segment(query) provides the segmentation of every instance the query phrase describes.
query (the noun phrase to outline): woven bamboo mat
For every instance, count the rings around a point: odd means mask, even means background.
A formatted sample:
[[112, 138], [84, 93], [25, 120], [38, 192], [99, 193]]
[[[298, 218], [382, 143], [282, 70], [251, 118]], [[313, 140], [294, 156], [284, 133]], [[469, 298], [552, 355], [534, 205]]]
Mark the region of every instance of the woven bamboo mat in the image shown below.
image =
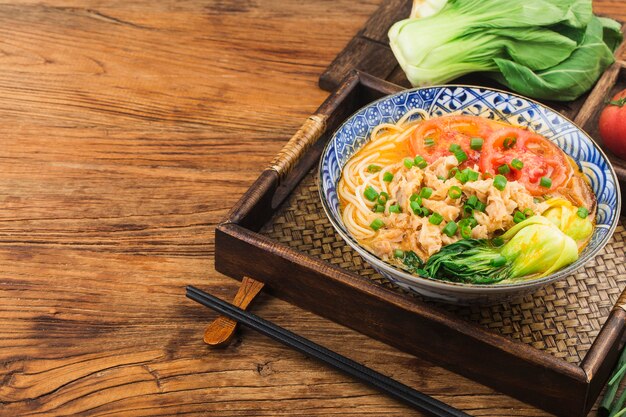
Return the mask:
[[[624, 217], [622, 218], [615, 234], [609, 243], [597, 257], [576, 273], [521, 299], [489, 306], [477, 306], [461, 307], [437, 303], [441, 307], [470, 322], [476, 323], [503, 335], [516, 339], [576, 364], [581, 362], [597, 335], [619, 295], [626, 285], [626, 270]], [[371, 279], [373, 283], [404, 292], [374, 271], [355, 251], [350, 248], [334, 230], [323, 212], [318, 192], [316, 172], [311, 172], [300, 184], [271, 220], [262, 228], [261, 233], [295, 249]]]

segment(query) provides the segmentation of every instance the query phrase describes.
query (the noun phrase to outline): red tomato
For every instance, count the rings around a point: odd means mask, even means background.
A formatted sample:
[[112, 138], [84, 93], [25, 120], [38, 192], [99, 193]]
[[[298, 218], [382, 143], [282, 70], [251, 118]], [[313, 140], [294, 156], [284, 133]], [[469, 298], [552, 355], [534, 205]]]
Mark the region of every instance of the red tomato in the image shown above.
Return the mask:
[[[510, 172], [505, 175], [511, 181], [518, 180], [533, 195], [544, 195], [562, 186], [571, 177], [572, 169], [562, 151], [555, 145], [541, 136], [523, 129], [514, 127], [508, 127], [497, 130], [486, 139], [483, 148], [480, 164], [480, 170], [484, 173], [498, 174], [498, 168], [505, 164], [509, 166]], [[513, 158], [522, 161], [523, 166], [520, 170], [514, 169], [511, 165]], [[541, 177], [549, 177], [552, 182], [549, 188], [540, 185]]]
[[605, 108], [601, 114], [599, 122], [599, 129], [604, 145], [619, 158], [626, 160], [626, 90], [624, 90], [613, 97], [613, 99]]
[[[414, 155], [421, 155], [426, 161], [430, 163], [442, 156], [447, 156], [451, 154], [449, 148], [451, 144], [458, 144], [468, 156], [468, 160], [459, 166], [461, 167], [470, 166], [477, 164], [480, 158], [480, 152], [470, 149], [470, 139], [474, 137], [486, 138], [493, 130], [491, 124], [486, 120], [482, 118], [473, 116], [447, 116], [433, 119], [423, 122], [420, 125], [411, 136], [409, 145], [411, 150]], [[430, 139], [434, 140], [434, 145], [427, 146], [426, 139]]]

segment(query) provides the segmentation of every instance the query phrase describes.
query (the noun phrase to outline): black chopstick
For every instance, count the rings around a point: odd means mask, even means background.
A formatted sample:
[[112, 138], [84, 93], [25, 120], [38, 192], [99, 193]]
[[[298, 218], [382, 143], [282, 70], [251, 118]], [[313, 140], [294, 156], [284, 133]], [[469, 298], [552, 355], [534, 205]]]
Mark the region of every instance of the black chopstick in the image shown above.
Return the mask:
[[469, 415], [459, 410], [390, 378], [332, 351], [246, 311], [234, 306], [192, 286], [188, 286], [186, 290], [187, 297], [226, 316], [231, 318], [246, 326], [251, 328], [301, 352], [328, 364], [345, 373], [363, 381], [376, 388], [406, 403], [419, 410], [436, 417], [470, 417]]

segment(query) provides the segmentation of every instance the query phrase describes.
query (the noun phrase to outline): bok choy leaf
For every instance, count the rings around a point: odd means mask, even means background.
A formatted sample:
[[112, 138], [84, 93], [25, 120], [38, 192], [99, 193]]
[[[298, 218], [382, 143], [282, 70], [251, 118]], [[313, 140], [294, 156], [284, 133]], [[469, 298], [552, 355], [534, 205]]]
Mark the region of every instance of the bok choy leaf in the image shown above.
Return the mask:
[[541, 216], [533, 216], [511, 228], [500, 237], [507, 243], [498, 247], [491, 241], [483, 239], [465, 239], [443, 247], [439, 252], [430, 257], [421, 272], [430, 277], [445, 280], [477, 284], [493, 284], [504, 280], [530, 276], [537, 278], [544, 277], [570, 264], [578, 259], [578, 248], [576, 242], [564, 233], [549, 220]]
[[604, 69], [614, 61], [612, 52], [622, 40], [619, 24], [611, 19], [594, 17], [590, 0], [442, 0], [434, 2], [417, 0], [412, 17], [395, 23], [389, 31], [390, 46], [412, 85], [421, 86], [445, 83], [471, 72], [486, 72], [493, 75], [498, 81], [523, 94], [538, 98], [569, 100], [577, 97], [589, 89]]
[[600, 20], [594, 17], [587, 27], [582, 43], [576, 48], [568, 58], [559, 64], [541, 71], [534, 71], [526, 65], [521, 64], [511, 59], [493, 58], [501, 74], [494, 77], [499, 81], [514, 90], [538, 99], [553, 99], [557, 97], [561, 100], [573, 100], [591, 89], [604, 70], [614, 62], [613, 52], [603, 41], [604, 29]]

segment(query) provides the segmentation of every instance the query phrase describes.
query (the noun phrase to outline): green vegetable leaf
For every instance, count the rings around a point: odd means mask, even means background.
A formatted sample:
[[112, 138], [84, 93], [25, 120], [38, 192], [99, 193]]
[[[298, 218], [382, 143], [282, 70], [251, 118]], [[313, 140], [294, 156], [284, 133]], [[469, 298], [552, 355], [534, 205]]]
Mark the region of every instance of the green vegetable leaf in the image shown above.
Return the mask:
[[592, 20], [593, 14], [591, 1], [587, 0], [578, 0], [572, 3], [568, 1], [551, 0], [551, 2], [561, 8], [564, 12], [564, 18], [563, 23], [575, 28], [584, 28]]
[[592, 87], [607, 66], [614, 62], [613, 53], [603, 41], [603, 28], [599, 19], [594, 17], [587, 28], [582, 44], [578, 46], [568, 59], [557, 65], [546, 70], [536, 72], [528, 67], [507, 59], [495, 58], [496, 63], [502, 74], [494, 75], [497, 80], [518, 92], [535, 98], [567, 101], [576, 99]]
[[622, 43], [623, 39], [623, 34], [621, 30], [621, 24], [615, 20], [603, 17], [598, 17], [603, 27], [603, 39], [607, 46], [614, 52], [621, 43]]
[[501, 255], [511, 262], [511, 278], [534, 275], [538, 278], [546, 276], [568, 265], [578, 259], [578, 248], [575, 241], [549, 222], [546, 224], [534, 224], [523, 228], [507, 243], [502, 248]]
[[426, 276], [438, 279], [477, 284], [492, 284], [503, 280], [509, 277], [510, 265], [494, 266], [494, 262], [500, 258], [499, 249], [486, 239], [465, 239], [443, 247], [438, 253], [430, 257], [423, 270]]
[[582, 218], [578, 215], [579, 208], [572, 205], [572, 204], [565, 200], [562, 204], [556, 205], [545, 211], [542, 215], [556, 225], [560, 230], [573, 239], [577, 241], [585, 241], [593, 232], [593, 224], [591, 218], [588, 217]]
[[[497, 0], [450, 0], [439, 13], [423, 18], [406, 19], [395, 23], [388, 32], [391, 48], [403, 69], [410, 65], [420, 68], [436, 68], [423, 65], [423, 61], [430, 56], [434, 49], [458, 41], [462, 43], [451, 47], [447, 56], [449, 63], [462, 62], [475, 63], [480, 60], [453, 59], [453, 52], [463, 54], [467, 52], [462, 42], [467, 35], [479, 34], [497, 28], [532, 28], [562, 23], [577, 26], [587, 19], [587, 13], [581, 5], [585, 5], [591, 12], [591, 0], [527, 0], [523, 1]], [[489, 48], [490, 35], [486, 34], [486, 40], [480, 43], [484, 47]], [[479, 55], [487, 56], [482, 48], [475, 50]], [[475, 38], [466, 43], [476, 44]]]
[[[622, 408], [618, 406], [614, 400], [623, 378], [625, 374], [623, 370], [626, 365], [626, 348], [623, 348], [622, 352], [619, 358], [618, 362], [611, 375], [610, 381], [614, 383], [609, 383], [605, 392], [605, 394], [599, 406], [598, 414], [607, 416], [616, 414]], [[617, 374], [622, 374], [618, 381], [614, 381]]]
[[499, 0], [438, 0], [428, 13], [416, 13], [419, 17], [402, 20], [392, 25], [388, 34], [392, 51], [413, 86], [443, 84], [470, 72], [489, 72], [503, 84], [520, 93], [537, 98], [567, 100], [573, 100], [590, 89], [604, 69], [614, 61], [612, 52], [622, 40], [619, 24], [611, 19], [594, 17], [591, 0], [527, 0], [521, 1]]
[[568, 37], [560, 34], [551, 30], [540, 28], [509, 28], [499, 30], [499, 34], [503, 37], [503, 44], [508, 54], [512, 60], [533, 70], [540, 70], [552, 67], [562, 62], [568, 58], [577, 47], [577, 43]]
[[499, 242], [482, 239], [464, 239], [443, 247], [440, 251], [429, 258], [423, 269], [426, 276], [439, 279], [477, 284], [492, 284], [507, 279], [523, 277], [531, 275], [536, 278], [546, 276], [568, 265], [578, 259], [578, 249], [574, 240], [562, 232], [547, 219], [541, 216], [532, 216], [514, 226], [497, 239], [507, 242], [501, 246]]
[[404, 254], [403, 263], [408, 271], [412, 273], [416, 273], [423, 267], [423, 262], [415, 252], [411, 251], [405, 251]]

